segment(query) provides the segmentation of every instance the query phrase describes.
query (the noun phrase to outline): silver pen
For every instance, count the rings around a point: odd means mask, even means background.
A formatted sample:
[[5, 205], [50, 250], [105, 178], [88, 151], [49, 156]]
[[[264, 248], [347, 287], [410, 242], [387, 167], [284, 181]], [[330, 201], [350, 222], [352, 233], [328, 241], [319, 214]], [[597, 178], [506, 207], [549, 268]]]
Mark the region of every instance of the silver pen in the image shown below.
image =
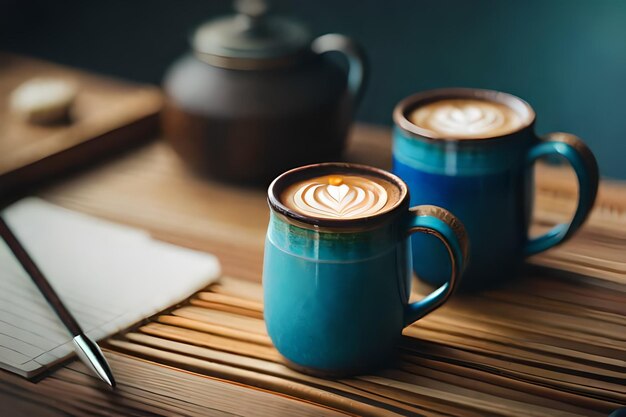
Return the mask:
[[115, 387], [115, 380], [108, 363], [99, 347], [94, 341], [87, 337], [75, 319], [63, 304], [58, 296], [37, 266], [13, 233], [2, 217], [0, 217], [0, 234], [25, 270], [60, 319], [68, 330], [74, 336], [73, 341], [75, 349], [80, 359], [99, 377], [111, 387]]

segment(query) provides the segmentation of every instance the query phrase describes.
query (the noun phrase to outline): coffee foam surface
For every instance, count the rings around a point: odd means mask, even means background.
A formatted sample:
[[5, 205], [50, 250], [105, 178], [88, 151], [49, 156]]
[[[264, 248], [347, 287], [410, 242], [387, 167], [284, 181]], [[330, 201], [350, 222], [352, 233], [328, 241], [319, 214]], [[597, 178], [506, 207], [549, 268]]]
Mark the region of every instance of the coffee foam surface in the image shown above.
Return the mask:
[[437, 136], [444, 136], [453, 139], [466, 139], [492, 137], [504, 135], [513, 132], [523, 125], [523, 121], [519, 114], [507, 106], [497, 102], [478, 99], [463, 99], [444, 99], [425, 104], [412, 111], [408, 118], [415, 125], [432, 132]]
[[292, 210], [304, 215], [318, 218], [331, 219], [351, 219], [368, 217], [386, 210], [396, 203], [400, 194], [397, 186], [379, 178], [364, 176], [335, 174], [316, 177], [294, 183], [285, 189], [281, 196], [282, 203]]

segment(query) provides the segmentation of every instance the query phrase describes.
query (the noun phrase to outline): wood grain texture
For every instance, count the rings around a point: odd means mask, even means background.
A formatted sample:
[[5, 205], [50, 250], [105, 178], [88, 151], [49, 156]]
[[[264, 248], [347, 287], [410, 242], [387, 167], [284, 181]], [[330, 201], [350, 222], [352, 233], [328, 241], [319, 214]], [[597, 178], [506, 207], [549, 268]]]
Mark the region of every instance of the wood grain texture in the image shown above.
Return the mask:
[[98, 416], [148, 416], [163, 415], [182, 416], [193, 415], [197, 416], [282, 415], [316, 416], [321, 415], [337, 416], [345, 414], [290, 398], [286, 396], [277, 396], [269, 392], [179, 370], [166, 366], [148, 362], [117, 353], [104, 350], [117, 380], [116, 392], [110, 391], [93, 376], [81, 362], [74, 362], [35, 385], [21, 378], [9, 379], [0, 374], [0, 391], [2, 395], [0, 403], [0, 416], [38, 416], [42, 415], [59, 416], [75, 415]]
[[[626, 402], [626, 365], [623, 342], [626, 326], [623, 315], [595, 317], [592, 324], [584, 312], [594, 312], [587, 299], [607, 297], [603, 289], [571, 297], [572, 284], [547, 276], [530, 276], [508, 287], [478, 295], [457, 296], [445, 306], [406, 329], [395, 366], [372, 375], [338, 380], [326, 380], [300, 374], [284, 366], [280, 357], [268, 342], [262, 321], [249, 311], [262, 312], [260, 285], [238, 282], [232, 278], [195, 295], [187, 304], [155, 319], [159, 322], [140, 326], [108, 341], [112, 349], [197, 372], [296, 397], [322, 405], [361, 415], [385, 415], [390, 412], [425, 414], [531, 416], [561, 415], [582, 416], [604, 415]], [[563, 294], [570, 293], [569, 302], [561, 301], [562, 312], [556, 313], [537, 305], [535, 296], [519, 295], [517, 290], [532, 281], [550, 282]], [[213, 292], [222, 303], [239, 310], [230, 311], [210, 305], [195, 305], [194, 300], [209, 298]], [[335, 395], [358, 401], [353, 403], [340, 401]], [[240, 297], [238, 285], [249, 287]], [[365, 402], [376, 409], [360, 408]], [[626, 303], [626, 295], [622, 295], [619, 302]], [[421, 297], [417, 290], [412, 296]]]
[[[434, 415], [486, 416], [553, 415], [604, 416], [626, 402], [626, 186], [616, 182], [602, 181], [597, 205], [585, 226], [569, 243], [531, 259], [522, 278], [483, 294], [455, 297], [448, 305], [406, 329], [395, 366], [374, 375], [338, 380], [326, 380], [302, 375], [285, 367], [269, 341], [262, 319], [262, 289], [260, 285], [263, 243], [268, 214], [264, 190], [236, 188], [204, 180], [190, 174], [165, 143], [157, 142], [40, 191], [40, 195], [56, 204], [148, 230], [159, 239], [218, 254], [225, 274], [219, 283], [195, 295], [188, 301], [108, 340], [106, 353], [123, 388], [112, 395], [90, 377], [80, 363], [73, 362], [36, 384], [0, 371], [0, 415], [278, 415], [289, 409], [288, 415]], [[537, 169], [537, 193], [533, 232], [539, 232], [572, 215], [577, 191], [575, 180], [570, 171], [541, 165]], [[351, 140], [347, 159], [388, 168], [390, 159], [389, 130], [358, 125]], [[428, 290], [417, 285], [413, 297]]]

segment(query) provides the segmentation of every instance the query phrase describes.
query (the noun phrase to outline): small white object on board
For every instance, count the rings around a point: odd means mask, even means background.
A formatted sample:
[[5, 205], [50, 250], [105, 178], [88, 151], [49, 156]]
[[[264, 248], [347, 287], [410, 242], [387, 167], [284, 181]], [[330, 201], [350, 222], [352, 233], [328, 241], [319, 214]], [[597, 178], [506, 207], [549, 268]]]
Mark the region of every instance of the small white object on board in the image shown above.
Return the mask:
[[75, 84], [70, 81], [59, 78], [51, 78], [37, 77], [29, 80], [23, 83], [12, 92], [10, 99], [10, 107], [12, 111], [18, 114], [28, 122], [45, 124], [62, 121], [68, 118], [71, 107], [75, 100], [77, 93], [77, 88]]

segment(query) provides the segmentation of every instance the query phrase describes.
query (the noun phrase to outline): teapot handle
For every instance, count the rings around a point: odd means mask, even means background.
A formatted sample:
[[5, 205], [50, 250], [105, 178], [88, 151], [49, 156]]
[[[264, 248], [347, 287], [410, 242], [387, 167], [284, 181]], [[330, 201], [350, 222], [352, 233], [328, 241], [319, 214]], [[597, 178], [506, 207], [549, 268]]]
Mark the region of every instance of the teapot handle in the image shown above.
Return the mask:
[[348, 37], [340, 34], [326, 34], [315, 39], [312, 43], [311, 48], [315, 53], [320, 54], [331, 52], [339, 52], [345, 55], [348, 61], [349, 66], [348, 73], [348, 89], [356, 105], [361, 99], [363, 94], [368, 71], [365, 55], [362, 49], [358, 44]]

